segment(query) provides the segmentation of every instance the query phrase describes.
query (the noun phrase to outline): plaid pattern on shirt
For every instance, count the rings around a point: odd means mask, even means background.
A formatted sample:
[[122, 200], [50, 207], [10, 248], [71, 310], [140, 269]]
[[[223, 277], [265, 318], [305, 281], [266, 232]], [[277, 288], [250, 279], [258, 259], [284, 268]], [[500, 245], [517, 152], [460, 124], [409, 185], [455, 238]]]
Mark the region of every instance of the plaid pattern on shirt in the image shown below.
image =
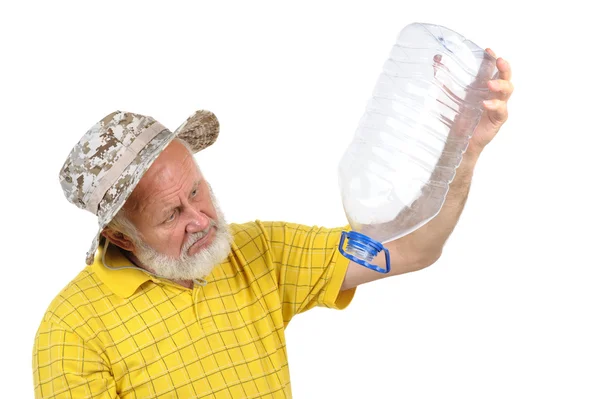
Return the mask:
[[[207, 286], [196, 285], [191, 289], [152, 276], [138, 268], [109, 269], [102, 262], [103, 247], [97, 254], [94, 264], [85, 268], [53, 301], [44, 316], [35, 338], [33, 353], [33, 373], [36, 398], [214, 398], [291, 398], [291, 390], [284, 331], [293, 316], [316, 306], [343, 309], [351, 302], [355, 289], [339, 292], [349, 263], [337, 250], [342, 228], [329, 229], [288, 223], [258, 221], [230, 225], [234, 238], [231, 255], [207, 277]], [[110, 267], [133, 266], [112, 244], [106, 251], [105, 262]]]

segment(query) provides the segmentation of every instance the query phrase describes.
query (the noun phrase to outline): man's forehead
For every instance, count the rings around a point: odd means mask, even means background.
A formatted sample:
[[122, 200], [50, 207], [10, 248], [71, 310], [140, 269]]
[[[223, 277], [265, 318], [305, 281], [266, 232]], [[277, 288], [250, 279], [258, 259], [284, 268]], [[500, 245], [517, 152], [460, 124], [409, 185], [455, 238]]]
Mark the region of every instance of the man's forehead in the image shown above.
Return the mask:
[[133, 193], [131, 198], [134, 208], [140, 210], [150, 207], [167, 207], [176, 202], [181, 190], [190, 190], [197, 186], [202, 181], [201, 177], [197, 175], [191, 176], [185, 176], [181, 174], [178, 179], [171, 179], [155, 180], [145, 188]]
[[[132, 202], [128, 206], [132, 210], [137, 210], [146, 208], [150, 206], [161, 206], [168, 203], [180, 189], [186, 189], [193, 186], [202, 180], [202, 175], [195, 160], [188, 150], [181, 144], [177, 142], [183, 151], [177, 151], [163, 152], [145, 174], [139, 182], [127, 202]], [[173, 143], [166, 148], [171, 149]]]

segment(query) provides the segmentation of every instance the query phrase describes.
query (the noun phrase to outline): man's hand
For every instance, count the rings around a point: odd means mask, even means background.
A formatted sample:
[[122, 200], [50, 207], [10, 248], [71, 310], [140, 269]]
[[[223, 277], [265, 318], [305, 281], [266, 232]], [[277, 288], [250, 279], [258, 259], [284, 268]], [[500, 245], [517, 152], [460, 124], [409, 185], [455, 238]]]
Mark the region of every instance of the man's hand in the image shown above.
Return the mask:
[[[508, 117], [507, 103], [514, 90], [511, 80], [512, 71], [508, 62], [502, 58], [497, 58], [496, 65], [499, 72], [497, 80], [489, 80], [488, 87], [492, 93], [492, 98], [484, 102], [484, 112], [478, 125], [469, 143], [467, 150], [467, 156], [472, 154], [478, 156], [484, 148], [496, 135], [501, 127], [506, 121]], [[496, 57], [495, 53], [489, 48], [485, 50], [491, 55]]]

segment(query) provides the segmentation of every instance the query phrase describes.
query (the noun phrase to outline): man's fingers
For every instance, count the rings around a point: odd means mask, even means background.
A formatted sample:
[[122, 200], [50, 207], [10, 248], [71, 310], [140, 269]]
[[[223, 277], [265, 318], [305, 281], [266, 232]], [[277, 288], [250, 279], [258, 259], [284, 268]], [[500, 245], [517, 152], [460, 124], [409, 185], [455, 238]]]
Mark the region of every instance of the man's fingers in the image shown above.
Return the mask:
[[489, 48], [486, 48], [486, 52], [493, 57], [496, 58], [496, 66], [499, 72], [499, 79], [506, 80], [510, 81], [512, 76], [512, 71], [510, 65], [506, 60], [502, 58], [498, 58], [493, 50]]
[[488, 83], [488, 88], [500, 98], [505, 99], [503, 100], [508, 100], [512, 94], [514, 90], [514, 86], [513, 86], [512, 82], [504, 80], [490, 80]]
[[485, 51], [493, 57], [496, 58], [496, 54], [495, 53], [492, 49], [488, 48]]
[[506, 60], [502, 58], [498, 58], [496, 63], [499, 73], [499, 79], [510, 81], [512, 76], [512, 71], [510, 65]]
[[489, 119], [495, 124], [501, 124], [505, 122], [508, 118], [507, 102], [503, 100], [497, 99], [488, 100], [484, 101], [484, 106], [488, 114]]

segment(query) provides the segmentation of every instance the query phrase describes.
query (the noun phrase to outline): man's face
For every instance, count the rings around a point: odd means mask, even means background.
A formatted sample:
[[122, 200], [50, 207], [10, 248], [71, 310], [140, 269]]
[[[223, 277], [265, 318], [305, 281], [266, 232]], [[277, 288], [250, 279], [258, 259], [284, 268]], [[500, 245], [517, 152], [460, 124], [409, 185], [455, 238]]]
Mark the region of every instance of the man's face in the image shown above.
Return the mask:
[[222, 214], [208, 184], [204, 179], [193, 157], [183, 144], [175, 140], [159, 156], [139, 182], [125, 206], [129, 220], [136, 226], [139, 237], [133, 237], [135, 248], [133, 252], [140, 261], [154, 272], [164, 277], [174, 279], [188, 279], [204, 277], [214, 266], [222, 261], [229, 252], [230, 237]]

